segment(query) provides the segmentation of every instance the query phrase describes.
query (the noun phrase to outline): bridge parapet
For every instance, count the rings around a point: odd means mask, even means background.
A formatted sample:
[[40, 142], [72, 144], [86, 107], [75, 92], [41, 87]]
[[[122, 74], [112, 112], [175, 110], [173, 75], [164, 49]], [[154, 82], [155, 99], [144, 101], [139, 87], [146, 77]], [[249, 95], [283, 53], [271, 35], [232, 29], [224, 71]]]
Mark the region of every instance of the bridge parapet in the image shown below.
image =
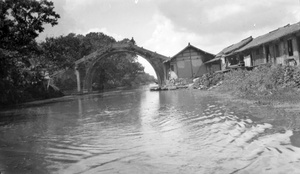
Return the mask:
[[75, 65], [77, 65], [84, 62], [88, 61], [92, 59], [94, 59], [98, 56], [104, 53], [105, 52], [109, 51], [111, 48], [112, 47], [105, 47], [101, 49], [99, 49], [96, 51], [88, 55], [83, 57], [84, 58], [79, 59], [73, 63], [75, 63]]
[[114, 43], [107, 46], [101, 49], [99, 49], [92, 53], [88, 55], [83, 57], [84, 58], [79, 59], [73, 63], [75, 63], [75, 65], [77, 65], [86, 61], [87, 61], [97, 58], [97, 56], [98, 56], [105, 53], [105, 52], [109, 52], [114, 50], [123, 49], [133, 48], [133, 43], [129, 42], [131, 43]]
[[115, 43], [111, 44], [111, 48], [113, 49], [124, 48], [129, 48], [133, 46], [134, 44], [130, 42], [126, 43]]

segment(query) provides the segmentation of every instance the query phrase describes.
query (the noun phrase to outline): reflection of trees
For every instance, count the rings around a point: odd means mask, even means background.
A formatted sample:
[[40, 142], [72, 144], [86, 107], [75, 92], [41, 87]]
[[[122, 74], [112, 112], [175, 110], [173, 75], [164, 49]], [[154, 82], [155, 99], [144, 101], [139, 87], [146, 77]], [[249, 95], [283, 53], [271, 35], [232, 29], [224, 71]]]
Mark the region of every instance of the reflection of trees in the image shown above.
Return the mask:
[[0, 165], [1, 172], [4, 171], [4, 173], [25, 173], [30, 171], [30, 173], [43, 173], [48, 170], [46, 168], [47, 163], [46, 156], [46, 152], [44, 148], [46, 145], [45, 137], [50, 138], [47, 134], [49, 129], [49, 125], [47, 123], [50, 107], [43, 107], [35, 106], [35, 107], [16, 109], [9, 111], [8, 115], [1, 113], [2, 119], [6, 117], [6, 120], [0, 120], [7, 125], [0, 127], [0, 138], [1, 136], [0, 145], [1, 150], [0, 153], [0, 162], [3, 166]]

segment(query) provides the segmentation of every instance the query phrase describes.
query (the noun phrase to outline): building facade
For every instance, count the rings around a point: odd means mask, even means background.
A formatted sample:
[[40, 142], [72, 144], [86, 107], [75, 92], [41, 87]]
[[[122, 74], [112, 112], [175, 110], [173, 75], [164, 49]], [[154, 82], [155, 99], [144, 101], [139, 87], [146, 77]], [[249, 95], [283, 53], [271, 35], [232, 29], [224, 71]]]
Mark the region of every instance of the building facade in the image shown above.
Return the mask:
[[281, 27], [275, 30], [255, 38], [249, 37], [237, 43], [223, 49], [221, 52], [217, 54], [215, 58], [205, 63], [211, 72], [219, 71], [213, 68], [209, 68], [213, 65], [219, 64], [221, 68], [221, 71], [227, 71], [230, 69], [234, 68], [244, 67], [248, 69], [252, 69], [253, 67], [265, 64], [282, 65], [291, 65], [293, 66], [300, 65], [300, 22], [294, 24]]
[[[212, 54], [204, 51], [193, 46], [189, 43], [188, 46], [172, 57], [171, 59], [164, 62], [166, 68], [168, 72], [172, 72], [176, 73], [177, 77], [180, 78], [193, 78], [201, 76], [206, 73], [207, 73], [207, 69], [204, 63], [205, 62], [210, 60], [214, 58], [216, 56]], [[168, 80], [171, 77], [167, 77]]]
[[275, 65], [300, 65], [300, 58], [299, 54], [300, 50], [300, 22], [292, 25], [287, 25], [283, 27], [277, 29], [266, 34], [253, 39], [251, 42], [238, 50], [235, 51], [233, 55], [238, 59], [243, 59], [246, 66], [258, 66], [262, 64], [266, 64], [269, 63]]
[[205, 62], [206, 65], [209, 72], [224, 71], [229, 68], [233, 66], [236, 66], [243, 62], [243, 58], [241, 57], [237, 57], [236, 55], [232, 54], [237, 50], [243, 47], [253, 40], [253, 39], [251, 36], [239, 42], [231, 45], [225, 48], [217, 54], [215, 58], [209, 61]]

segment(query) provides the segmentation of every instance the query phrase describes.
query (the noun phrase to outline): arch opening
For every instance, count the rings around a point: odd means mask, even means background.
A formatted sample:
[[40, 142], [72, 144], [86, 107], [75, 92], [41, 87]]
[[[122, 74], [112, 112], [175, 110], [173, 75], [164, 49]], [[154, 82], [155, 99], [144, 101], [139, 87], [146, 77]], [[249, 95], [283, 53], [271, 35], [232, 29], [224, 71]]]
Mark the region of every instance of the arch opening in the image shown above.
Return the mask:
[[137, 56], [139, 57], [137, 58], [139, 63], [141, 63], [143, 65], [145, 73], [147, 73], [157, 79], [157, 75], [153, 67], [149, 62], [149, 61], [141, 56]]
[[[121, 50], [122, 51], [118, 50], [119, 51], [108, 52], [110, 53], [100, 55], [95, 59], [90, 67], [88, 67], [86, 74], [84, 86], [84, 89], [87, 91], [100, 90], [110, 86], [103, 86], [103, 82], [101, 85], [101, 80], [103, 81], [108, 80], [105, 76], [105, 67], [107, 70], [109, 66], [103, 65], [99, 67], [99, 66], [102, 60], [103, 61], [110, 59], [117, 59], [117, 61], [120, 61], [120, 59], [124, 59], [128, 58], [133, 57], [134, 61], [130, 63], [133, 63], [138, 62], [139, 59], [143, 59], [144, 63], [145, 62], [147, 61], [148, 65], [154, 72], [157, 78], [157, 81], [160, 82], [162, 81], [164, 75], [161, 70], [162, 70], [162, 64], [158, 64], [161, 66], [157, 66], [157, 62], [152, 62], [154, 61], [146, 57], [146, 56], [135, 51]], [[115, 84], [115, 83], [114, 79], [109, 79], [110, 80], [108, 84], [115, 85], [117, 85], [113, 87], [115, 87], [121, 84]], [[122, 78], [126, 78], [122, 80], [127, 80], [128, 83], [128, 79], [130, 82], [130, 77], [126, 76], [127, 74]], [[137, 58], [132, 56], [137, 55]], [[119, 58], [115, 58], [118, 57], [119, 55]], [[138, 63], [141, 65], [143, 64]]]
[[[157, 82], [160, 86], [164, 84], [167, 76], [166, 69], [165, 64], [164, 66], [164, 61], [169, 60], [170, 58], [143, 48], [138, 46], [133, 42], [129, 42], [123, 43], [122, 42], [109, 45], [90, 54], [76, 61], [75, 62], [75, 68], [77, 79], [77, 84], [83, 84], [83, 88], [81, 88], [81, 85], [77, 85], [78, 92], [82, 92], [84, 91], [88, 92], [92, 90], [92, 84], [93, 78], [95, 71], [95, 67], [97, 66], [97, 62], [106, 57], [116, 54], [124, 53], [129, 54], [137, 55], [142, 57], [147, 60], [154, 70], [157, 77]], [[84, 65], [85, 69], [83, 73], [85, 77], [81, 78], [80, 71], [80, 66]]]

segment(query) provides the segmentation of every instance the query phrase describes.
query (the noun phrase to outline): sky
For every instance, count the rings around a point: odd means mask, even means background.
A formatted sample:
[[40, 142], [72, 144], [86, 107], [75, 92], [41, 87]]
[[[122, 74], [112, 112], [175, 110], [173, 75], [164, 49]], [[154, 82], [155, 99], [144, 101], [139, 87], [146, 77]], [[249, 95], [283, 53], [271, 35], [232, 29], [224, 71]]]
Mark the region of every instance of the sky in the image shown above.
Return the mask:
[[[117, 40], [121, 40], [125, 38], [134, 38], [138, 46], [148, 49], [169, 57], [173, 56], [186, 47], [189, 43], [194, 46], [209, 53], [216, 54], [226, 47], [242, 40], [250, 36], [256, 37], [262, 35], [285, 25], [300, 22], [300, 0], [50, 0], [54, 2], [55, 10], [61, 17], [58, 22], [59, 24], [53, 27], [47, 25], [44, 32], [40, 34], [38, 40], [42, 40], [48, 37], [55, 37], [71, 33], [80, 34], [86, 34], [90, 32], [100, 32], [113, 37]], [[145, 71], [155, 76], [154, 71], [150, 64], [144, 59], [139, 58], [139, 60], [145, 67]]]

